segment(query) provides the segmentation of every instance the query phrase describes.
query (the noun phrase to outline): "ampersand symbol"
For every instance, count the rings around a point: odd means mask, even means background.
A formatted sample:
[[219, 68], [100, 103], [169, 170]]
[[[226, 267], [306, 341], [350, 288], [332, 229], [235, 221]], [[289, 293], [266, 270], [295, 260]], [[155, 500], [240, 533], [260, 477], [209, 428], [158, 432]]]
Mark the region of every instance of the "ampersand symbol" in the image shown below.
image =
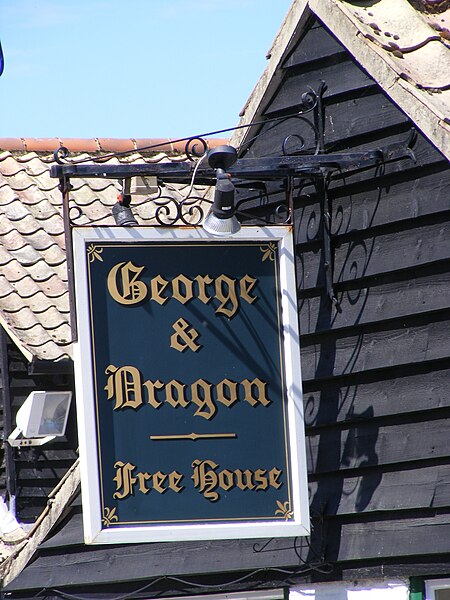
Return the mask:
[[182, 318], [179, 318], [172, 326], [175, 332], [171, 337], [171, 342], [170, 347], [175, 349], [180, 352], [184, 352], [188, 348], [195, 352], [199, 350], [202, 347], [194, 342], [199, 337], [199, 333], [194, 328], [190, 326], [188, 322]]

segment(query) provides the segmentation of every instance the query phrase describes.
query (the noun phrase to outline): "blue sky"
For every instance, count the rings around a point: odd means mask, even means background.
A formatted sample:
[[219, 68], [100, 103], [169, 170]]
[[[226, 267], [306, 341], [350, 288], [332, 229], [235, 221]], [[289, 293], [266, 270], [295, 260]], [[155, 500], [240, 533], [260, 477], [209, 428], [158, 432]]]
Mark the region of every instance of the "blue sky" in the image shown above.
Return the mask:
[[5, 70], [0, 79], [0, 137], [129, 137], [134, 138], [183, 137], [236, 125], [242, 108], [265, 67], [266, 55], [292, 0], [0, 0], [0, 37], [5, 58]]

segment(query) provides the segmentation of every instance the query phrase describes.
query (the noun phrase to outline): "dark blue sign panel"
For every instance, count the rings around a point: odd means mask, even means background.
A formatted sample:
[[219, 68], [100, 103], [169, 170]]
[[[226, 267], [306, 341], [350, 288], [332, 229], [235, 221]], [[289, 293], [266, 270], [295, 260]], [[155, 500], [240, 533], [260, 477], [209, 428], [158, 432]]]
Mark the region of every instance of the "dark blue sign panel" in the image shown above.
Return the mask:
[[285, 374], [279, 244], [263, 240], [221, 241], [186, 240], [169, 242], [143, 241], [124, 243], [101, 241], [85, 245], [89, 328], [91, 345], [97, 464], [102, 527], [111, 530], [124, 527], [279, 521], [288, 522], [294, 519], [288, 417], [288, 398]]

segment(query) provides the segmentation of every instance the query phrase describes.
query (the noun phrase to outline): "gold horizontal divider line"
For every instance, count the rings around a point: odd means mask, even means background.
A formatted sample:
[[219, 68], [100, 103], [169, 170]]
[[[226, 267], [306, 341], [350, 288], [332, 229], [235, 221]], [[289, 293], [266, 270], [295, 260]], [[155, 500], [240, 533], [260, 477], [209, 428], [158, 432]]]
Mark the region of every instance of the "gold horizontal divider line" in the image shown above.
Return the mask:
[[188, 440], [195, 441], [199, 439], [222, 439], [237, 438], [237, 433], [212, 433], [202, 434], [192, 433], [190, 434], [162, 435], [156, 435], [150, 436], [150, 440], [155, 441], [183, 440]]

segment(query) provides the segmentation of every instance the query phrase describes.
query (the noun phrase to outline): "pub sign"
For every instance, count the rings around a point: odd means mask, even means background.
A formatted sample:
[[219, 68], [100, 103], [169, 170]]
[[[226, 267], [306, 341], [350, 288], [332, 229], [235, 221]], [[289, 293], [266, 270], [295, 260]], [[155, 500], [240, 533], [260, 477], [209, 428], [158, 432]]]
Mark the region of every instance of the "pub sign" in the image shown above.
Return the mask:
[[112, 543], [308, 535], [309, 522], [292, 229], [286, 226], [271, 227], [246, 227], [229, 239], [218, 239], [198, 228], [73, 228], [77, 316], [79, 337], [76, 346], [76, 384], [81, 466], [85, 543]]

